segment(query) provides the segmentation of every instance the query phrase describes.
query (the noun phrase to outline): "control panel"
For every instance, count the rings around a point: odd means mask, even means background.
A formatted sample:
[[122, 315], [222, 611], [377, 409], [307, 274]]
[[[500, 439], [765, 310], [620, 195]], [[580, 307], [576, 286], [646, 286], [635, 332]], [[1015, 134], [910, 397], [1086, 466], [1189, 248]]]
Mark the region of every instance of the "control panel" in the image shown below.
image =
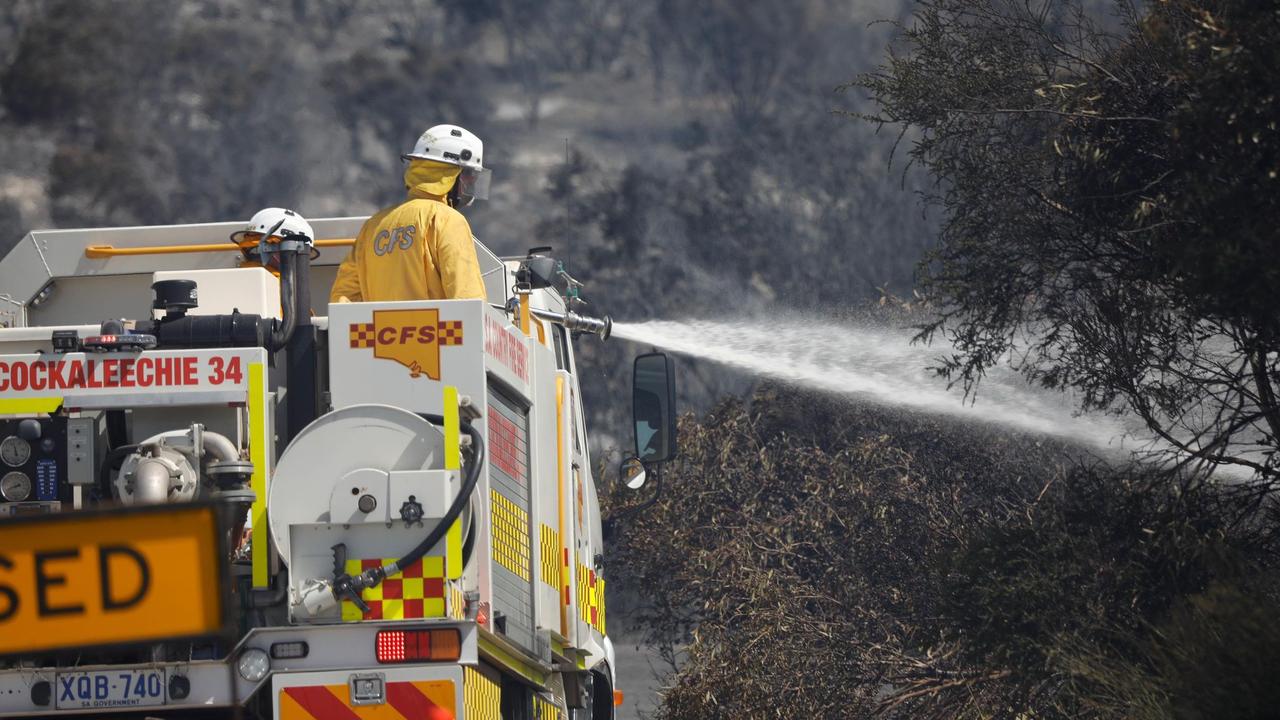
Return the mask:
[[93, 448], [94, 430], [91, 419], [55, 416], [43, 418], [0, 419], [0, 516], [56, 512], [66, 503], [70, 503], [72, 491], [68, 480], [73, 479], [81, 484], [92, 484], [94, 457]]

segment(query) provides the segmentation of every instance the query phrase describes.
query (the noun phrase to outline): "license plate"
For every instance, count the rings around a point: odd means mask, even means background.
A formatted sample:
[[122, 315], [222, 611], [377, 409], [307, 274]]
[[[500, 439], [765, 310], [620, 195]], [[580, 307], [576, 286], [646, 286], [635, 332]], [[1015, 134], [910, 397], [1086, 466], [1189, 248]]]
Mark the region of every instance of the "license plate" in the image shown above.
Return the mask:
[[56, 706], [59, 709], [110, 708], [161, 705], [165, 703], [165, 673], [161, 670], [113, 670], [106, 671], [67, 673], [57, 673], [55, 686]]

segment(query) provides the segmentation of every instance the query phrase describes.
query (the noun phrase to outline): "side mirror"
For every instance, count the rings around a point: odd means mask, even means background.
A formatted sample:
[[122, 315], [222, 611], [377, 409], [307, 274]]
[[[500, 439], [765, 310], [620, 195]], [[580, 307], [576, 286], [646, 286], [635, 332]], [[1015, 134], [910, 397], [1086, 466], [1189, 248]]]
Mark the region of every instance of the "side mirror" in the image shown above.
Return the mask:
[[522, 262], [521, 266], [517, 272], [517, 281], [522, 281], [528, 284], [532, 290], [553, 287], [557, 266], [557, 262], [553, 256], [541, 254], [552, 251], [550, 247], [537, 247], [529, 250], [529, 254]]
[[634, 363], [633, 386], [633, 418], [637, 459], [643, 463], [658, 463], [670, 460], [675, 456], [677, 447], [674, 375], [674, 362], [666, 353], [652, 353], [637, 356]]
[[643, 463], [636, 457], [629, 457], [620, 464], [619, 475], [620, 479], [627, 488], [631, 490], [637, 490], [643, 487], [647, 479], [646, 470]]

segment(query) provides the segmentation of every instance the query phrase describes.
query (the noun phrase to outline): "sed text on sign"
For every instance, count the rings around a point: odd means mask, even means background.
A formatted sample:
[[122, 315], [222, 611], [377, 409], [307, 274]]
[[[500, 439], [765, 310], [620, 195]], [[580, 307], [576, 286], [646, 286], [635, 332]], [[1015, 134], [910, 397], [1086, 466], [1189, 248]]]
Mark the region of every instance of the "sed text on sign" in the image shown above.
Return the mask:
[[216, 521], [211, 506], [192, 506], [144, 511], [114, 511], [102, 514], [53, 516], [0, 524], [0, 655], [62, 648], [137, 642], [212, 634], [221, 629], [221, 582]]

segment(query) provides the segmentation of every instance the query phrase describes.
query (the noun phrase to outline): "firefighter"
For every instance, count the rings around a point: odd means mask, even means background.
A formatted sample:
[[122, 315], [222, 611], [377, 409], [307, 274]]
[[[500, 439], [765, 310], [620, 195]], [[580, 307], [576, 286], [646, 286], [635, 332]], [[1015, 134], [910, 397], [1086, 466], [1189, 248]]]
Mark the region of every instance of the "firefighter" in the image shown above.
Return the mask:
[[408, 193], [407, 201], [379, 212], [365, 222], [348, 257], [342, 262], [330, 294], [330, 302], [387, 301], [485, 298], [485, 291], [469, 224], [458, 209], [488, 196], [489, 173], [482, 164], [483, 143], [477, 136], [458, 126], [445, 124], [432, 127], [420, 136], [411, 152], [401, 156], [409, 163], [403, 176]]

